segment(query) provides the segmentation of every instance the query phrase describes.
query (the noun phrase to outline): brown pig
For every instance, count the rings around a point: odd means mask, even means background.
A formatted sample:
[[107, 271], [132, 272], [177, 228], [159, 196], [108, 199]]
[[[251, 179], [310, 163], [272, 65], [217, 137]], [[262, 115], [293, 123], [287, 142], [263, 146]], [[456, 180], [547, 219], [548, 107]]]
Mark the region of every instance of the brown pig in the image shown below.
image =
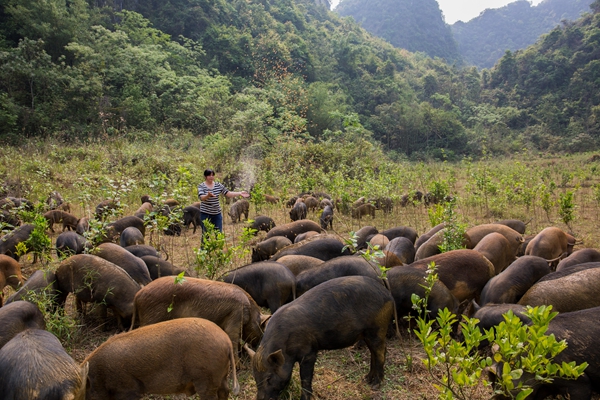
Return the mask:
[[77, 217], [67, 212], [59, 210], [52, 210], [43, 214], [44, 218], [48, 221], [49, 228], [51, 232], [55, 232], [53, 228], [54, 224], [62, 223], [62, 231], [65, 231], [67, 229], [75, 231], [77, 226], [78, 221]]
[[474, 250], [464, 249], [460, 250], [454, 250], [444, 253], [436, 255], [416, 261], [410, 265], [425, 271], [432, 262], [436, 265], [439, 278], [459, 301], [470, 300], [474, 298], [477, 302], [482, 290], [488, 280], [494, 276], [495, 270], [493, 264], [478, 252]]
[[[597, 289], [600, 285], [600, 268], [595, 267], [578, 271], [556, 279], [540, 281], [535, 284], [523, 295], [518, 304], [534, 306], [545, 305], [553, 305], [553, 310], [561, 313], [575, 311], [600, 306], [600, 297]], [[561, 274], [561, 272], [555, 274]]]
[[310, 269], [314, 267], [323, 263], [324, 261], [315, 257], [308, 256], [304, 255], [289, 255], [279, 258], [276, 262], [286, 265], [291, 272], [296, 276], [305, 270]]
[[140, 257], [145, 264], [150, 274], [151, 279], [155, 280], [163, 276], [169, 276], [178, 275], [183, 272], [184, 272], [186, 276], [185, 269], [175, 266], [171, 263], [158, 257], [151, 255], [144, 255]]
[[288, 238], [281, 236], [276, 236], [264, 240], [256, 244], [255, 248], [252, 249], [252, 257], [251, 255], [252, 262], [266, 261], [272, 256], [280, 250], [292, 244], [292, 243]]
[[241, 220], [242, 213], [247, 221], [248, 217], [249, 211], [249, 202], [244, 199], [240, 199], [230, 206], [228, 214], [231, 218], [233, 224]]
[[176, 282], [173, 276], [158, 278], [140, 290], [134, 300], [135, 313], [132, 327], [138, 320], [140, 327], [172, 319], [190, 317], [205, 318], [215, 323], [227, 333], [237, 352], [240, 348], [240, 339], [248, 342], [252, 345], [258, 343], [262, 335], [260, 308], [247, 292], [235, 285], [223, 282], [187, 277], [180, 282]]
[[10, 257], [6, 255], [0, 254], [0, 307], [3, 301], [2, 294], [2, 290], [7, 284], [16, 290], [23, 285], [24, 281], [21, 272], [21, 266], [17, 261]]
[[496, 232], [492, 232], [481, 239], [477, 245], [473, 249], [481, 254], [491, 261], [495, 268], [495, 273], [496, 275], [500, 273], [514, 261], [516, 257], [514, 252], [505, 236]]
[[318, 223], [311, 220], [302, 219], [297, 221], [273, 227], [272, 229], [267, 232], [266, 239], [275, 236], [284, 236], [293, 242], [295, 238], [298, 234], [303, 233], [309, 231], [314, 231], [321, 232], [323, 231]]
[[239, 391], [232, 344], [227, 335], [213, 322], [199, 318], [182, 318], [174, 320], [161, 322], [111, 337], [94, 351], [84, 360], [83, 364], [89, 363], [89, 384], [87, 391], [87, 400], [122, 399], [139, 399], [145, 394], [168, 394], [183, 393], [189, 396], [197, 393], [202, 400], [214, 399], [225, 400], [229, 398], [228, 374], [231, 368], [233, 376], [233, 394], [237, 395]]
[[129, 321], [133, 312], [133, 299], [140, 286], [124, 269], [95, 255], [80, 254], [72, 256], [61, 263], [55, 272], [59, 290], [61, 294], [57, 299], [58, 305], [64, 305], [68, 293], [74, 293], [78, 302], [78, 306], [82, 309], [83, 303], [91, 302], [104, 304], [115, 312], [119, 321], [120, 328]]
[[525, 255], [532, 255], [544, 258], [550, 262], [558, 262], [558, 260], [566, 257], [571, 254], [575, 243], [575, 238], [569, 234], [556, 227], [547, 227], [537, 234], [529, 243], [525, 251]]
[[474, 248], [487, 234], [494, 232], [502, 234], [508, 240], [512, 254], [516, 255], [520, 245], [523, 243], [523, 237], [520, 233], [505, 225], [501, 224], [482, 224], [469, 228], [466, 232], [471, 241], [471, 246], [468, 248]]
[[375, 218], [375, 214], [376, 208], [374, 205], [370, 204], [363, 204], [356, 208], [352, 209], [352, 218], [361, 220], [360, 219], [364, 216], [369, 215], [373, 218]]

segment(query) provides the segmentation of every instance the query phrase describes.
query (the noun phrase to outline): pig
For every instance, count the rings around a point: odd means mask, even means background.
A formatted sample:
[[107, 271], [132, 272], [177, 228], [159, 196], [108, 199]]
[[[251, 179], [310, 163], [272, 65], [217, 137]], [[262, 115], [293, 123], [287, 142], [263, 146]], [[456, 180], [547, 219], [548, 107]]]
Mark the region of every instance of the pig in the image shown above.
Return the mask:
[[[554, 319], [550, 321], [546, 335], [554, 335], [557, 341], [566, 340], [568, 347], [554, 358], [553, 362], [558, 364], [574, 362], [578, 365], [587, 362], [588, 366], [577, 380], [569, 380], [556, 378], [549, 382], [536, 380], [526, 373], [520, 378], [527, 381], [534, 391], [529, 395], [534, 399], [544, 399], [550, 396], [560, 395], [571, 400], [592, 399], [592, 391], [596, 390], [600, 381], [600, 357], [597, 352], [598, 348], [597, 341], [600, 336], [600, 324], [590, 322], [600, 319], [600, 306], [587, 309], [571, 312], [560, 313]], [[501, 376], [503, 364], [499, 363], [490, 367], [492, 382], [494, 382], [495, 376]], [[499, 395], [495, 399], [510, 399]]]
[[517, 303], [526, 292], [541, 278], [551, 272], [550, 266], [543, 258], [535, 256], [523, 256], [512, 263], [503, 271], [489, 280], [482, 290], [479, 305], [484, 306], [489, 303], [494, 303], [498, 304], [507, 303]]
[[271, 313], [275, 313], [282, 305], [294, 300], [296, 296], [296, 276], [283, 264], [277, 262], [267, 261], [263, 261], [246, 265], [227, 273], [222, 279], [225, 282], [234, 284], [245, 290], [254, 300], [261, 307], [265, 307], [270, 309]]
[[307, 207], [305, 203], [301, 201], [297, 201], [296, 203], [289, 212], [290, 218], [292, 221], [296, 221], [305, 219], [307, 216], [307, 211], [308, 211]]
[[168, 198], [170, 199], [166, 199], [163, 203], [163, 206], [166, 206], [172, 209], [176, 207], [180, 204], [178, 200], [172, 198]]
[[508, 226], [522, 235], [525, 234], [527, 224], [532, 221], [530, 220], [529, 222], [525, 223], [523, 221], [516, 219], [506, 219], [504, 220], [500, 220], [493, 223], [496, 224], [500, 224]]
[[312, 196], [308, 195], [309, 196], [304, 197], [304, 202], [307, 208], [307, 210], [310, 210], [314, 212], [319, 206], [319, 200], [316, 198]]
[[357, 208], [365, 204], [366, 204], [366, 198], [363, 196], [362, 196], [352, 203], [352, 208], [356, 209]]
[[252, 257], [251, 255], [252, 262], [264, 261], [267, 260], [280, 250], [286, 247], [291, 245], [292, 243], [288, 238], [281, 236], [276, 236], [264, 240], [256, 244], [256, 245], [252, 250]]
[[48, 197], [46, 200], [46, 203], [49, 209], [51, 210], [55, 209], [59, 206], [65, 202], [65, 201], [62, 195], [57, 191], [53, 191]]
[[168, 261], [164, 260], [152, 255], [145, 255], [140, 258], [145, 264], [152, 280], [155, 280], [163, 276], [169, 276], [178, 275], [183, 272], [187, 276], [185, 269], [175, 266]]
[[144, 236], [140, 230], [133, 226], [125, 228], [119, 237], [119, 243], [121, 247], [126, 247], [132, 245], [140, 244], [144, 244]]
[[446, 224], [444, 222], [435, 226], [425, 233], [417, 238], [414, 243], [415, 245], [415, 250], [419, 250], [417, 249], [428, 240], [435, 234], [442, 229], [444, 229]]
[[122, 268], [140, 285], [146, 285], [152, 281], [149, 271], [144, 261], [138, 257], [137, 257], [122, 247], [113, 243], [103, 243], [94, 249], [93, 254]]
[[516, 256], [519, 257], [524, 256], [525, 254], [526, 249], [529, 243], [536, 235], [532, 234], [528, 235], [525, 235], [523, 239], [524, 239], [523, 243], [519, 246]]
[[525, 254], [538, 256], [544, 258], [550, 262], [553, 262], [566, 257], [571, 254], [575, 243], [575, 238], [569, 234], [556, 227], [547, 227], [540, 232], [531, 240], [526, 249]]
[[330, 199], [324, 198], [320, 200], [319, 206], [322, 210], [323, 208], [324, 210], [325, 206], [329, 206], [332, 207], [333, 210], [334, 206], [334, 205]]
[[205, 318], [215, 323], [226, 332], [230, 339], [236, 352], [240, 349], [240, 340], [244, 340], [251, 345], [257, 344], [262, 336], [262, 316], [259, 307], [249, 294], [238, 286], [228, 283], [196, 278], [186, 277], [183, 281], [176, 283], [173, 277], [161, 277], [141, 289], [134, 299], [135, 316], [131, 327], [135, 327], [136, 318], [141, 327], [164, 321], [179, 318], [192, 317]]
[[143, 220], [147, 213], [152, 213], [154, 209], [154, 207], [152, 203], [148, 197], [148, 199], [144, 198], [142, 204], [134, 213], [133, 215]]
[[331, 206], [327, 205], [328, 206], [325, 206], [321, 214], [319, 219], [322, 230], [326, 230], [329, 225], [329, 229], [333, 229], [333, 209]]
[[331, 236], [320, 237], [323, 235], [318, 235], [310, 238], [299, 243], [288, 246], [278, 251], [271, 259], [272, 261], [276, 261], [281, 257], [288, 255], [308, 255], [326, 261], [339, 256], [352, 254], [337, 237]]
[[119, 235], [128, 227], [132, 226], [137, 228], [141, 232], [144, 237], [145, 233], [145, 228], [143, 220], [135, 216], [126, 216], [106, 225], [106, 237], [108, 241], [112, 241]]
[[[442, 251], [441, 247], [444, 243], [447, 232], [445, 227], [432, 235], [427, 241], [423, 243], [416, 249], [415, 254], [415, 260], [419, 260], [425, 258], [441, 253]], [[471, 243], [470, 239], [466, 233], [463, 233], [463, 239], [462, 244], [464, 248], [469, 248]]]
[[559, 271], [563, 269], [574, 265], [586, 263], [591, 262], [600, 262], [600, 251], [592, 248], [585, 248], [574, 252], [567, 257], [561, 260], [556, 267], [556, 271]]
[[231, 217], [232, 223], [237, 223], [235, 222], [241, 221], [241, 215], [243, 214], [245, 219], [248, 220], [249, 206], [249, 202], [244, 199], [240, 199], [231, 205], [228, 214]]
[[286, 203], [286, 207], [288, 208], [292, 208], [296, 203], [299, 197], [297, 196], [292, 196]]
[[60, 342], [52, 333], [41, 329], [28, 329], [19, 333], [0, 349], [0, 398], [4, 399], [19, 400], [44, 399], [60, 399], [85, 400], [86, 381], [88, 374], [88, 364], [84, 363], [80, 366], [67, 354]]
[[352, 209], [352, 218], [360, 220], [363, 216], [369, 215], [373, 218], [375, 218], [375, 213], [376, 209], [374, 205], [370, 204], [364, 204], [356, 208]]
[[510, 303], [497, 304], [489, 303], [484, 306], [480, 306], [475, 303], [473, 309], [473, 313], [471, 317], [479, 320], [477, 325], [481, 329], [489, 330], [491, 328], [496, 326], [505, 321], [504, 316], [508, 311], [512, 311], [524, 324], [529, 325], [532, 321], [524, 312], [526, 311], [526, 307], [522, 305]]
[[97, 205], [95, 209], [95, 219], [102, 221], [106, 219], [113, 211], [117, 210], [119, 206], [117, 202], [113, 200], [108, 199], [104, 200]]
[[516, 257], [514, 252], [505, 236], [496, 232], [492, 232], [482, 238], [479, 242], [473, 249], [487, 258], [494, 266], [496, 275], [500, 273], [514, 261]]
[[320, 232], [313, 231], [310, 231], [299, 234], [294, 240], [294, 243], [298, 243], [302, 241], [310, 238], [317, 235], [320, 235]]
[[[425, 287], [426, 283], [425, 278], [426, 274], [423, 270], [409, 266], [396, 266], [387, 271], [386, 276], [389, 284], [390, 290], [395, 302], [397, 313], [399, 323], [409, 316], [418, 317], [417, 313], [413, 308], [412, 299], [412, 293], [416, 294], [421, 298], [425, 298]], [[446, 308], [450, 311], [456, 314], [458, 313], [459, 303], [457, 299], [441, 281], [437, 280], [434, 284], [430, 293], [427, 304], [428, 316], [432, 318], [436, 318], [439, 310]]]
[[303, 219], [294, 222], [281, 225], [277, 226], [273, 228], [267, 233], [266, 238], [270, 238], [274, 236], [284, 236], [293, 242], [295, 238], [298, 234], [303, 233], [309, 231], [313, 231], [322, 232], [320, 225], [315, 222], [310, 220]]
[[535, 284], [523, 295], [518, 304], [535, 306], [544, 305], [553, 305], [553, 311], [561, 312], [567, 312], [600, 306], [600, 297], [597, 289], [600, 284], [600, 268], [591, 268], [575, 272], [570, 274], [556, 279], [540, 281]]
[[58, 287], [55, 275], [52, 271], [37, 270], [26, 280], [24, 285], [16, 292], [12, 294], [8, 299], [7, 297], [5, 304], [9, 304], [16, 301], [23, 300], [30, 300], [38, 297], [54, 299], [58, 294]]
[[2, 292], [3, 288], [7, 285], [11, 286], [12, 288], [16, 290], [25, 283], [24, 282], [21, 272], [21, 266], [17, 261], [10, 257], [6, 255], [0, 254], [0, 307], [3, 301], [3, 296]]
[[494, 232], [502, 234], [508, 240], [512, 254], [516, 255], [520, 245], [523, 243], [523, 237], [520, 233], [505, 225], [501, 224], [482, 224], [469, 228], [466, 233], [470, 239], [472, 245], [468, 248], [473, 248], [488, 234]]
[[382, 267], [389, 268], [400, 265], [405, 265], [395, 254], [391, 252], [386, 250], [382, 250], [380, 256], [375, 256], [374, 260]]
[[395, 238], [400, 237], [404, 237], [410, 240], [414, 244], [418, 236], [417, 232], [414, 228], [405, 226], [398, 226], [389, 228], [381, 232], [384, 235], [391, 241]]
[[133, 300], [135, 295], [140, 289], [140, 285], [122, 268], [97, 256], [86, 254], [72, 256], [61, 262], [55, 273], [60, 294], [57, 298], [57, 304], [63, 307], [68, 293], [73, 293], [77, 300], [79, 309], [83, 308], [83, 303], [93, 302], [102, 304], [113, 310], [117, 317], [119, 326], [121, 330], [131, 319], [133, 312]]
[[280, 199], [277, 197], [270, 195], [265, 195], [265, 202], [269, 204], [276, 204], [278, 203]]
[[301, 296], [312, 288], [326, 281], [343, 276], [366, 276], [376, 280], [380, 280], [380, 272], [377, 266], [373, 265], [362, 257], [347, 255], [334, 258], [305, 271], [302, 272], [296, 276], [296, 295]]
[[385, 250], [391, 252], [396, 255], [403, 264], [410, 264], [414, 261], [415, 255], [415, 250], [413, 242], [409, 241], [411, 240], [403, 236], [391, 239], [384, 249]]
[[366, 248], [367, 246], [368, 239], [379, 233], [376, 227], [370, 226], [367, 225], [355, 232], [356, 240], [356, 250], [360, 250]]
[[46, 329], [45, 317], [36, 305], [27, 301], [15, 301], [0, 308], [0, 349], [19, 333], [27, 329]]
[[406, 194], [401, 197], [400, 206], [405, 207], [410, 204], [414, 205], [413, 206], [422, 201], [423, 197], [423, 193], [421, 191], [417, 190], [413, 190], [408, 194]]
[[381, 234], [377, 234], [375, 235], [369, 239], [369, 243], [373, 246], [378, 246], [379, 250], [385, 248], [389, 242], [389, 240], [385, 235]]
[[214, 399], [225, 400], [229, 398], [228, 375], [231, 368], [233, 377], [233, 395], [239, 394], [239, 385], [237, 380], [233, 347], [229, 338], [217, 325], [208, 320], [200, 318], [181, 318], [174, 320], [161, 322], [124, 333], [113, 336], [88, 355], [83, 364], [89, 364], [89, 381], [86, 398], [90, 400], [101, 400], [113, 398], [141, 398], [145, 394], [168, 394], [183, 393], [189, 396], [197, 393], [201, 399]]
[[393, 210], [393, 202], [391, 198], [389, 197], [376, 197], [378, 198], [373, 198], [368, 200], [368, 202], [374, 204], [377, 210], [381, 210], [386, 214], [390, 214]]
[[76, 254], [80, 254], [91, 247], [91, 243], [84, 237], [72, 231], [65, 231], [58, 236], [56, 240], [56, 248], [59, 258], [64, 258]]
[[89, 231], [89, 218], [87, 217], [84, 217], [80, 218], [77, 224], [75, 231], [76, 233], [83, 236], [85, 232]]
[[255, 230], [254, 234], [256, 235], [260, 231], [268, 232], [277, 225], [275, 224], [273, 219], [267, 216], [260, 215], [253, 218], [252, 223], [249, 223], [248, 227]]
[[277, 262], [283, 264], [296, 276], [304, 271], [312, 268], [323, 263], [324, 261], [317, 258], [303, 255], [287, 255], [289, 256], [284, 256], [278, 259]]
[[437, 266], [437, 271], [439, 278], [447, 287], [456, 298], [461, 302], [474, 299], [478, 301], [482, 290], [488, 280], [494, 276], [495, 270], [493, 264], [478, 252], [474, 250], [464, 249], [460, 250], [454, 250], [416, 261], [410, 265], [425, 271], [432, 262]]
[[53, 233], [55, 232], [53, 228], [54, 224], [61, 223], [63, 227], [62, 231], [65, 231], [67, 229], [72, 230], [76, 230], [78, 219], [77, 217], [73, 215], [63, 211], [57, 210], [52, 210], [43, 214], [44, 218], [48, 221], [49, 228]]
[[183, 209], [183, 226], [189, 229], [190, 223], [193, 227], [193, 233], [195, 234], [198, 226], [202, 227], [201, 226], [200, 213], [200, 208], [192, 206], [188, 206]]
[[134, 255], [141, 258], [142, 257], [146, 255], [150, 255], [159, 258], [159, 254], [157, 250], [152, 246], [148, 245], [144, 245], [138, 244], [140, 245], [134, 245], [125, 247], [125, 249]]
[[600, 262], [587, 262], [589, 263], [584, 263], [570, 266], [562, 268], [560, 271], [555, 271], [548, 274], [540, 278], [537, 282], [549, 281], [561, 278], [574, 273], [593, 268], [597, 268], [600, 267]]
[[290, 380], [295, 363], [300, 363], [300, 377], [302, 388], [301, 400], [309, 400], [313, 392], [312, 387], [313, 372], [319, 350], [341, 349], [352, 345], [360, 339], [364, 340], [371, 353], [370, 370], [366, 377], [367, 383], [377, 387], [383, 379], [386, 348], [386, 332], [394, 313], [394, 300], [389, 291], [377, 280], [362, 276], [351, 276], [333, 279], [315, 287], [294, 301], [281, 307], [271, 318], [259, 347], [252, 357], [252, 372], [257, 385], [257, 400], [277, 399]]
[[28, 240], [35, 227], [33, 224], [25, 224], [8, 233], [0, 238], [0, 255], [4, 254], [18, 261], [20, 257], [17, 253], [16, 248], [19, 243], [24, 242]]

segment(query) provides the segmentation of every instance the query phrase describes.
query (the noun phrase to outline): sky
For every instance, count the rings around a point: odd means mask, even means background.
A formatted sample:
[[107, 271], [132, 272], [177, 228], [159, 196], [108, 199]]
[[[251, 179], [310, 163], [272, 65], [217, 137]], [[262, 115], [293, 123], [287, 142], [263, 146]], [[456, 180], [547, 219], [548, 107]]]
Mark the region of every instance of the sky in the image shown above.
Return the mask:
[[[516, 0], [437, 0], [440, 7], [444, 15], [446, 23], [451, 24], [459, 20], [466, 22], [473, 18], [477, 17], [483, 10], [490, 8], [500, 8]], [[538, 4], [543, 0], [530, 0], [533, 6]]]
[[[452, 24], [459, 20], [466, 22], [473, 18], [477, 17], [483, 10], [490, 8], [499, 8], [517, 0], [437, 0], [440, 7], [444, 15], [446, 24]], [[538, 4], [543, 0], [528, 0], [534, 5]], [[339, 2], [339, 0], [331, 0], [333, 9]]]

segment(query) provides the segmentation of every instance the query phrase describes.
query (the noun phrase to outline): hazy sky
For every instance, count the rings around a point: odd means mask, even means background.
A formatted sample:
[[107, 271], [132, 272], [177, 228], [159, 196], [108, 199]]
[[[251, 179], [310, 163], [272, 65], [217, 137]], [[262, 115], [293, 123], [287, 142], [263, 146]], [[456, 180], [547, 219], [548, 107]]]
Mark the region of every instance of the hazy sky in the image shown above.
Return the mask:
[[[437, 0], [444, 15], [446, 23], [452, 24], [458, 20], [466, 22], [471, 19], [478, 16], [483, 10], [490, 8], [498, 8], [517, 0]], [[534, 5], [538, 4], [543, 0], [529, 0]], [[332, 8], [338, 4], [340, 0], [332, 0]]]
[[[471, 19], [478, 16], [483, 10], [490, 8], [499, 8], [515, 1], [516, 0], [437, 0], [444, 15], [446, 23], [452, 24], [458, 20], [466, 22]], [[529, 0], [534, 5], [538, 4], [543, 0]]]

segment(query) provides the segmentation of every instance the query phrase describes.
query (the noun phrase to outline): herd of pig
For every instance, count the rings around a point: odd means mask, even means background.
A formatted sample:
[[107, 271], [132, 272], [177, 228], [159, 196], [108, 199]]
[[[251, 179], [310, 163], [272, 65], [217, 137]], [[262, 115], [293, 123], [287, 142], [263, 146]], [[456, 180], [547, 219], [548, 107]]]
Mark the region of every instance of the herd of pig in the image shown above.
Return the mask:
[[[321, 224], [305, 218], [277, 226], [267, 215], [254, 218], [251, 227], [268, 232], [253, 250], [252, 263], [228, 272], [217, 281], [195, 278], [160, 257], [156, 249], [144, 244], [144, 224], [139, 214], [111, 222], [105, 242], [92, 249], [78, 232], [65, 231], [56, 239], [56, 246], [65, 254], [56, 269], [36, 272], [24, 281], [17, 250], [35, 228], [25, 223], [0, 239], [0, 289], [9, 284], [16, 290], [0, 308], [0, 399], [139, 399], [145, 394], [198, 393], [201, 399], [228, 399], [230, 379], [234, 395], [240, 391], [235, 368], [244, 349], [251, 357], [258, 399], [276, 399], [289, 383], [295, 363], [300, 364], [301, 400], [311, 399], [313, 373], [318, 351], [345, 348], [362, 339], [371, 353], [370, 369], [365, 380], [375, 388], [382, 382], [390, 327], [405, 323], [405, 317], [414, 312], [410, 295], [424, 296], [425, 271], [434, 264], [439, 278], [432, 288], [427, 306], [433, 315], [445, 307], [456, 313], [471, 311], [485, 329], [502, 322], [502, 314], [512, 309], [526, 324], [531, 322], [521, 313], [527, 305], [549, 304], [560, 313], [550, 324], [549, 332], [568, 342], [568, 347], [555, 361], [588, 362], [584, 375], [575, 381], [557, 380], [534, 388], [533, 399], [559, 394], [575, 399], [589, 399], [600, 383], [600, 353], [596, 353], [600, 329], [600, 252], [594, 249], [573, 250], [576, 238], [558, 228], [551, 226], [534, 235], [525, 235], [526, 224], [515, 219], [469, 227], [464, 236], [465, 249], [439, 252], [446, 228], [444, 223], [419, 236], [413, 228], [399, 225], [380, 232], [370, 225], [356, 232], [354, 252], [336, 235], [328, 234]], [[78, 365], [52, 334], [46, 331], [43, 314], [30, 299], [40, 292], [55, 299], [48, 307], [63, 308], [68, 294], [74, 296], [79, 311], [84, 313], [89, 302], [113, 311], [122, 332], [110, 337]], [[357, 254], [369, 245], [379, 245], [378, 262], [369, 261]], [[63, 223], [63, 229], [78, 229], [79, 223], [52, 213], [50, 223]], [[383, 280], [378, 264], [389, 268]], [[195, 222], [197, 214], [194, 209], [187, 223]], [[271, 314], [263, 314], [260, 307], [268, 308]]]

